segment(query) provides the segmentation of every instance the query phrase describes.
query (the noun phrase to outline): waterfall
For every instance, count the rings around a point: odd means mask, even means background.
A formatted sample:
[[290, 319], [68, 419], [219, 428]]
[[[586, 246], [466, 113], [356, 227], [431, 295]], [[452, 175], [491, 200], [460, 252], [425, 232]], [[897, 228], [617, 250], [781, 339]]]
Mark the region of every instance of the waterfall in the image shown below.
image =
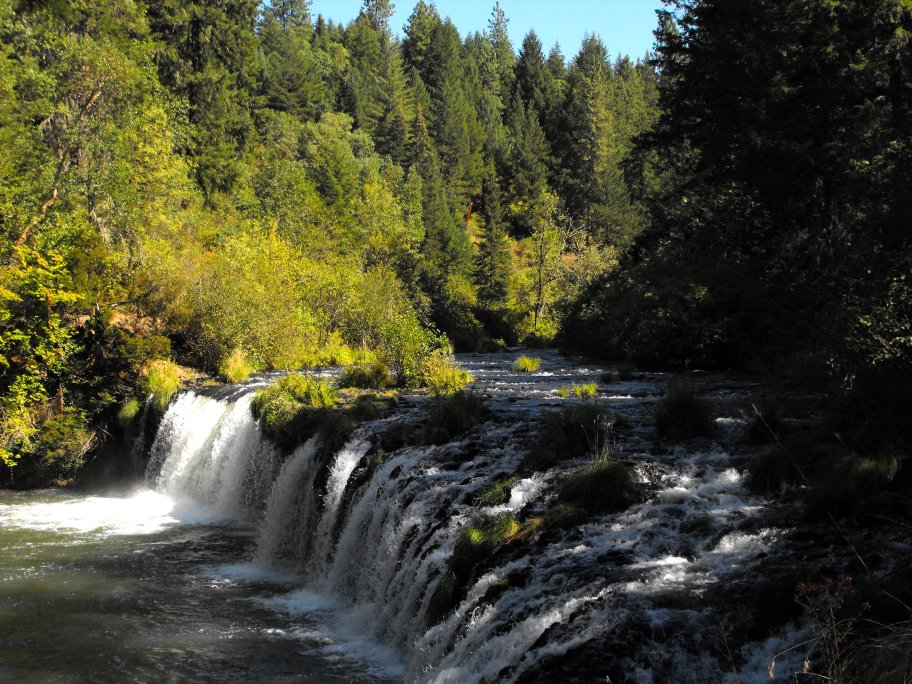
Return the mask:
[[[479, 494], [521, 467], [526, 436], [540, 404], [520, 412], [509, 398], [516, 390], [501, 373], [488, 386], [506, 388], [497, 409], [507, 418], [484, 425], [485, 448], [469, 450], [460, 442], [439, 446], [407, 446], [375, 460], [370, 449], [390, 419], [363, 423], [337, 454], [321, 454], [319, 439], [313, 437], [284, 457], [264, 439], [250, 411], [250, 393], [235, 392], [222, 400], [187, 391], [170, 404], [152, 447], [147, 478], [160, 493], [209, 505], [221, 515], [255, 523], [258, 528], [252, 562], [258, 568], [290, 571], [300, 578], [300, 588], [356, 610], [359, 631], [401, 653], [406, 680], [444, 682], [517, 681], [595, 642], [602, 650], [614, 643], [617, 653], [589, 663], [594, 672], [621, 667], [635, 673], [676, 654], [675, 681], [723, 681], [729, 669], [710, 657], [696, 656], [675, 629], [695, 640], [697, 651], [712, 651], [693, 634], [713, 631], [716, 619], [699, 598], [709, 588], [747, 575], [752, 559], [771, 553], [781, 530], [756, 523], [764, 507], [745, 490], [727, 452], [717, 446], [652, 456], [645, 440], [626, 456], [651, 496], [623, 513], [591, 519], [571, 534], [553, 529], [534, 543], [511, 545], [477, 574], [435, 625], [428, 615], [464, 527], [478, 516], [508, 511], [523, 520], [542, 515], [554, 498], [561, 475], [559, 469], [524, 477], [513, 485], [506, 503], [487, 508], [475, 503]], [[569, 374], [545, 367], [540, 376], [555, 384], [529, 390], [546, 403]], [[632, 414], [641, 400], [619, 392], [618, 411]], [[655, 396], [655, 384], [635, 387], [641, 397]]]

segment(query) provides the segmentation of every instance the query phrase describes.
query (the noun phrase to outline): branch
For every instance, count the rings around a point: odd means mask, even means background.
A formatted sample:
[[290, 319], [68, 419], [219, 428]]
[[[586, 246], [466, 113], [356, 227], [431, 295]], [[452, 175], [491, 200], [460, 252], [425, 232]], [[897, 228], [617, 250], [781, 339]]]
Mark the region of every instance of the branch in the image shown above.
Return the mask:
[[[59, 184], [63, 176], [69, 168], [72, 149], [64, 149], [60, 156], [60, 160], [55, 172], [52, 189], [49, 197], [42, 205], [37, 215], [20, 228], [19, 235], [14, 244], [17, 247], [22, 246], [27, 240], [33, 228], [43, 219], [47, 212], [56, 202], [59, 196]], [[76, 118], [75, 125], [79, 124], [84, 116], [94, 105], [103, 91], [100, 85], [91, 95], [80, 111]]]

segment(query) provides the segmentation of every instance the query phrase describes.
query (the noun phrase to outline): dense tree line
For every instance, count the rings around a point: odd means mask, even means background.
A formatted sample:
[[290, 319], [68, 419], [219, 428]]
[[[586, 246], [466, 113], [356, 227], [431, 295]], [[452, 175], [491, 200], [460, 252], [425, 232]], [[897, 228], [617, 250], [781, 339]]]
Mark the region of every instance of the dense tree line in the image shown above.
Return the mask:
[[552, 337], [568, 304], [611, 269], [647, 223], [643, 202], [629, 191], [623, 160], [657, 116], [658, 84], [652, 65], [610, 55], [597, 36], [589, 36], [569, 62], [556, 45], [548, 54], [532, 31], [515, 52], [503, 10], [496, 4], [484, 31], [463, 36], [432, 4], [418, 1], [399, 40], [390, 25], [393, 7], [388, 0], [366, 0], [358, 17], [345, 26], [312, 16], [308, 0], [188, 2], [0, 0], [0, 458], [0, 478], [34, 482], [71, 476], [87, 450], [160, 385], [171, 360], [229, 378], [239, 369], [293, 368], [376, 353], [401, 368], [404, 353], [413, 359], [401, 382], [422, 383], [421, 359], [445, 354], [449, 344], [465, 350]]
[[648, 208], [647, 227], [638, 234], [620, 269], [598, 280], [565, 316], [565, 339], [578, 349], [611, 357], [626, 357], [657, 365], [736, 367], [788, 372], [802, 384], [854, 391], [865, 414], [876, 413], [890, 434], [908, 423], [897, 406], [908, 406], [912, 361], [912, 242], [909, 183], [912, 160], [912, 5], [907, 0], [761, 0], [745, 3], [729, 0], [676, 0], [660, 17], [656, 58], [661, 113], [653, 128], [640, 136], [623, 166], [634, 198]]

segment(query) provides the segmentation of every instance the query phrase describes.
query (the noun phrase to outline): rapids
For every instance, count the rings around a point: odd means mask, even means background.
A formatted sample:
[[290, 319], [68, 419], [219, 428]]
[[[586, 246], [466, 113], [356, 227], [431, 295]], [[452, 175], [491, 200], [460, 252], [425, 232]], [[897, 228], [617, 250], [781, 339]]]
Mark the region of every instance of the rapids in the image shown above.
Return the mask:
[[[475, 390], [486, 396], [492, 418], [460, 441], [440, 446], [407, 446], [377, 459], [377, 436], [393, 421], [416, 423], [422, 420], [425, 397], [408, 396], [394, 416], [361, 424], [344, 448], [322, 461], [316, 438], [284, 457], [263, 439], [250, 410], [251, 393], [268, 379], [220, 390], [185, 391], [170, 404], [151, 446], [145, 485], [127, 495], [102, 497], [54, 493], [0, 497], [0, 531], [5, 537], [0, 628], [7, 644], [76, 659], [95, 679], [134, 680], [161, 677], [188, 681], [285, 680], [303, 674], [324, 681], [482, 682], [494, 681], [769, 682], [768, 663], [781, 650], [775, 671], [783, 678], [799, 670], [805, 653], [792, 647], [808, 636], [792, 624], [754, 638], [723, 627], [734, 620], [759, 565], [781, 554], [791, 526], [788, 507], [770, 505], [745, 491], [738, 444], [753, 386], [708, 378], [702, 386], [716, 407], [719, 438], [674, 445], [657, 442], [648, 416], [668, 380], [660, 374], [640, 374], [632, 381], [601, 382], [602, 367], [578, 365], [553, 352], [541, 352], [541, 370], [531, 375], [511, 371], [516, 354], [467, 355], [458, 359], [476, 378]], [[570, 400], [557, 396], [561, 386], [599, 382], [598, 402], [630, 426], [611, 447], [615, 457], [632, 466], [646, 497], [623, 513], [596, 517], [572, 530], [549, 530], [530, 542], [506, 545], [466, 590], [458, 606], [433, 625], [429, 606], [463, 529], [479, 515], [509, 511], [522, 521], [542, 514], [555, 499], [559, 479], [584, 462], [570, 462], [515, 482], [505, 503], [486, 508], [476, 503], [478, 495], [519, 468], [537, 415]], [[52, 598], [43, 603], [36, 590], [71, 581], [82, 591], [81, 573], [105, 575], [116, 577], [112, 590], [97, 586], [84, 633], [114, 642], [84, 663], [75, 645], [55, 647], [48, 628], [38, 629], [30, 640], [19, 634], [13, 618], [61, 610]], [[21, 679], [29, 669], [21, 660], [0, 655], [0, 678]], [[71, 621], [62, 624], [78, 630], [79, 603], [69, 594]], [[70, 680], [65, 669], [48, 666], [48, 679]]]

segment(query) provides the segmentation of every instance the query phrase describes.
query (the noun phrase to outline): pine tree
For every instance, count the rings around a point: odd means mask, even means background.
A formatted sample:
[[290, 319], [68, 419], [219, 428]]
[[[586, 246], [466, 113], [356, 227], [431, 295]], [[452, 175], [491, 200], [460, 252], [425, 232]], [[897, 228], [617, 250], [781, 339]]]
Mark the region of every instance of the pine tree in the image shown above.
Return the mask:
[[492, 172], [485, 181], [484, 192], [484, 208], [486, 220], [475, 264], [475, 282], [478, 288], [478, 297], [481, 304], [493, 309], [503, 308], [508, 301], [510, 293], [509, 289], [512, 261], [504, 211], [497, 175]]

